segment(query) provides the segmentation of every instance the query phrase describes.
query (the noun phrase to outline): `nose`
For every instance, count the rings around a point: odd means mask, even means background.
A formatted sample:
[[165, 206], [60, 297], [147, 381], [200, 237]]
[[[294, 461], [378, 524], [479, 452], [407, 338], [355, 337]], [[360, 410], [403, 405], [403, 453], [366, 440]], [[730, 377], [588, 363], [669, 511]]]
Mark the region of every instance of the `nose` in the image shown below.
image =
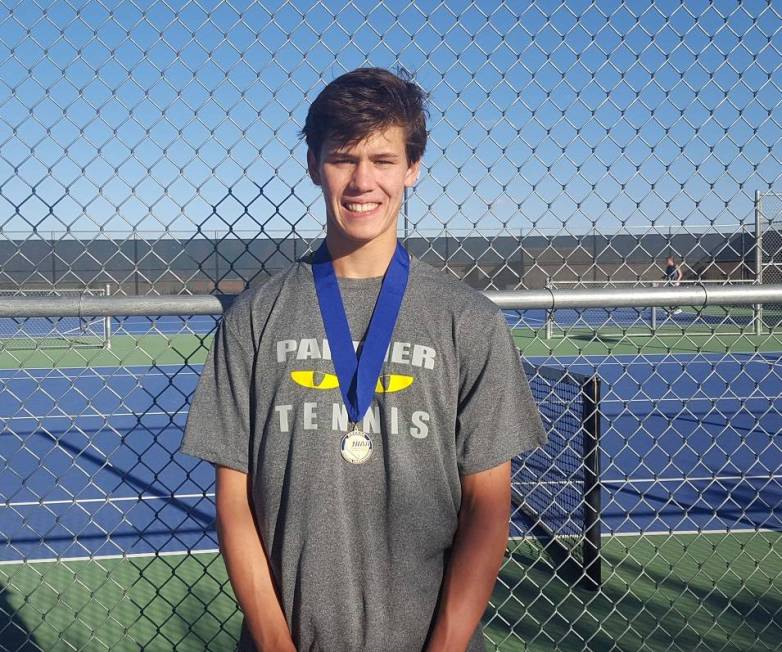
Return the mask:
[[360, 160], [355, 166], [351, 180], [351, 189], [355, 192], [366, 192], [372, 190], [374, 186], [374, 175], [371, 161], [365, 160]]

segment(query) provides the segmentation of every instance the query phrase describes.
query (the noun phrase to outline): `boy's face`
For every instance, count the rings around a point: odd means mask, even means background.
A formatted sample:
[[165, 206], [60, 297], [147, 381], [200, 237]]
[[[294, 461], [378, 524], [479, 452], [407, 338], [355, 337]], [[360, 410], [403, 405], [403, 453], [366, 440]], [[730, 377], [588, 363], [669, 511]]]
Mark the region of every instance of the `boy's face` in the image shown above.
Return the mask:
[[406, 156], [404, 128], [393, 125], [385, 130], [374, 132], [358, 143], [339, 149], [328, 142], [324, 143], [319, 160], [308, 151], [308, 167], [312, 180], [322, 188], [327, 212], [327, 231], [330, 237], [347, 245], [358, 245], [381, 238], [395, 243], [397, 218], [403, 200], [405, 188], [413, 186], [419, 173], [420, 162], [409, 164]]

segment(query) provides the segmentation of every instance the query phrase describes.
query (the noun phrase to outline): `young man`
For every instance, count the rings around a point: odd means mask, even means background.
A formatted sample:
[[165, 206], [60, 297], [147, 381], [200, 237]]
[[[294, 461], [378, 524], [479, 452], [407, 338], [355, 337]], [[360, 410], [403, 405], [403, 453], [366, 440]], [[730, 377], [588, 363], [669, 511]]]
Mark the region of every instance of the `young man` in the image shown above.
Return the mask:
[[[683, 278], [683, 273], [673, 256], [668, 256], [666, 260], [665, 279], [667, 284], [675, 287], [680, 285], [680, 283]], [[679, 314], [683, 311], [679, 307], [675, 307], [671, 309], [671, 314]]]
[[219, 326], [192, 404], [182, 450], [216, 464], [217, 532], [230, 579], [245, 618], [240, 650], [406, 651], [483, 649], [480, 621], [494, 584], [508, 537], [510, 458], [543, 442], [545, 435], [502, 312], [480, 294], [412, 257], [397, 243], [397, 220], [405, 189], [416, 182], [426, 141], [423, 93], [418, 86], [381, 69], [358, 69], [331, 82], [311, 105], [305, 126], [310, 177], [322, 190], [326, 208], [326, 240], [317, 253], [236, 299]]

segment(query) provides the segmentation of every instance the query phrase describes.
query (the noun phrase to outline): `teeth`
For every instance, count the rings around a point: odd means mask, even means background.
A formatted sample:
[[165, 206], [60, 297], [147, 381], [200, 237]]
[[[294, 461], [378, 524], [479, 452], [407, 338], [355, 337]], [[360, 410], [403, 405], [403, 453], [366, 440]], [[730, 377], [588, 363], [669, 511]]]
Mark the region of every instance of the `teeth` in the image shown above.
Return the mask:
[[376, 203], [350, 203], [345, 206], [352, 212], [367, 212], [372, 210], [376, 208], [380, 204]]

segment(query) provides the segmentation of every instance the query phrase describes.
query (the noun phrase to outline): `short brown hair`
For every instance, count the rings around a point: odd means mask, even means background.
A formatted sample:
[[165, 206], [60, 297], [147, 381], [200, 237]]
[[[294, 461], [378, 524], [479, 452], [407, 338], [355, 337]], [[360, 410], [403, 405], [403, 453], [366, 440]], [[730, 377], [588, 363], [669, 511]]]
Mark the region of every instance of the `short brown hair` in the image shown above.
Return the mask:
[[427, 138], [426, 125], [425, 92], [403, 72], [397, 75], [383, 68], [360, 68], [337, 77], [323, 89], [309, 108], [302, 134], [315, 157], [319, 160], [323, 143], [328, 140], [341, 147], [357, 143], [376, 131], [396, 125], [404, 128], [406, 135], [406, 154], [409, 163], [417, 162], [423, 156]]

